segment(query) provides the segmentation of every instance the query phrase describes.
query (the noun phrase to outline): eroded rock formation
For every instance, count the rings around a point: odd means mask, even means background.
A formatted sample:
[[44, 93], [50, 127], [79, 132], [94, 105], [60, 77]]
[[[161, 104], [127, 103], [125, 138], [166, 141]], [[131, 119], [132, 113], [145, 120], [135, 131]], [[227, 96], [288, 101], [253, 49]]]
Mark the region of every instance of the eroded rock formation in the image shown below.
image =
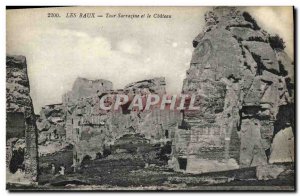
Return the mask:
[[43, 107], [42, 108], [36, 122], [39, 134], [38, 140], [39, 148], [39, 156], [53, 153], [68, 146], [66, 142], [65, 118], [65, 109], [63, 105], [61, 104], [54, 104], [52, 105], [47, 105]]
[[[7, 181], [13, 183], [31, 183], [37, 181], [38, 153], [37, 148], [37, 134], [36, 121], [31, 98], [30, 95], [30, 89], [27, 71], [27, 66], [25, 57], [21, 56], [7, 56], [6, 63], [6, 101], [7, 123], [6, 151], [7, 169]], [[19, 174], [19, 178], [13, 175]], [[24, 171], [24, 176], [21, 175]]]
[[[293, 63], [284, 51], [284, 44], [278, 36], [273, 36], [262, 30], [247, 12], [241, 12], [232, 7], [217, 7], [205, 14], [206, 24], [203, 31], [193, 40], [194, 50], [190, 66], [183, 84], [183, 94], [197, 94], [196, 105], [201, 107], [200, 111], [184, 111], [184, 121], [177, 132], [174, 141], [172, 165], [176, 169], [185, 169], [191, 172], [205, 172], [241, 168], [268, 164], [270, 155], [274, 161], [274, 152], [278, 150], [275, 143], [271, 146], [275, 134], [286, 129], [293, 128], [293, 83]], [[282, 118], [284, 113], [290, 114], [289, 117]], [[276, 160], [290, 160], [294, 158], [281, 159]]]

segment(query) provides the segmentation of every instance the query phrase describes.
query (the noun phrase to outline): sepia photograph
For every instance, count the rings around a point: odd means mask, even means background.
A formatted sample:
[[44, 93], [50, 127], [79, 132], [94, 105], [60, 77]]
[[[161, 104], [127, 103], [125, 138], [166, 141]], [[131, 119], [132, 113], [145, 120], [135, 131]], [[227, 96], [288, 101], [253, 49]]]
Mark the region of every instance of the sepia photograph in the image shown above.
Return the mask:
[[199, 191], [287, 191], [292, 192], [296, 191], [295, 120], [295, 60], [294, 56], [295, 10], [293, 6], [243, 6], [143, 7], [85, 6], [63, 7], [10, 7], [6, 9], [6, 189], [10, 191]]

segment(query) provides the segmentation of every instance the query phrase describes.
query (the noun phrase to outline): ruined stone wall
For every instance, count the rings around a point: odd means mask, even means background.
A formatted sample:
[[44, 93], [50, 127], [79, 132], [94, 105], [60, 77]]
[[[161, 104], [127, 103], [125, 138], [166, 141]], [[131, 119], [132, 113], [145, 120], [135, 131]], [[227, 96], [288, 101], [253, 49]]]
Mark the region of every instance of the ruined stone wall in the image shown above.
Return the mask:
[[276, 122], [284, 127], [292, 127], [293, 116], [285, 121], [277, 118], [282, 107], [289, 108], [284, 110], [292, 111], [293, 99], [293, 64], [287, 56], [279, 39], [261, 30], [255, 21], [248, 13], [239, 11], [232, 7], [217, 7], [205, 14], [206, 24], [203, 31], [193, 40], [194, 49], [189, 70], [183, 84], [183, 94], [198, 94], [195, 106], [200, 106], [200, 112], [190, 111], [184, 112], [184, 130], [179, 129], [177, 135], [187, 135], [187, 141], [179, 143], [174, 142], [173, 152], [174, 156], [173, 164], [178, 168], [174, 162], [179, 157], [187, 158], [187, 170], [194, 172], [202, 172], [233, 169], [240, 167], [247, 167], [267, 164], [273, 149], [271, 145], [274, 134]]
[[[38, 173], [37, 169], [38, 167], [38, 163], [37, 134], [36, 121], [30, 93], [30, 89], [27, 71], [27, 66], [25, 57], [21, 56], [7, 56], [6, 63], [6, 101], [7, 123], [7, 127], [11, 130], [8, 132], [18, 132], [21, 134], [7, 134], [6, 142], [7, 148], [6, 154], [7, 168], [7, 181], [14, 183], [29, 183], [36, 182]], [[11, 170], [10, 164], [18, 165], [18, 169], [25, 170], [24, 182], [15, 182], [9, 179], [14, 177]], [[21, 157], [16, 157], [16, 153], [24, 153], [23, 162], [20, 161]], [[13, 123], [15, 120], [19, 122], [18, 124]]]
[[112, 90], [113, 86], [112, 82], [105, 80], [101, 79], [97, 80], [89, 80], [85, 78], [78, 77], [75, 81], [73, 85], [72, 90], [66, 93], [63, 97], [63, 103], [70, 102], [74, 101], [75, 102], [80, 99], [96, 95], [99, 93], [105, 92], [109, 90]]

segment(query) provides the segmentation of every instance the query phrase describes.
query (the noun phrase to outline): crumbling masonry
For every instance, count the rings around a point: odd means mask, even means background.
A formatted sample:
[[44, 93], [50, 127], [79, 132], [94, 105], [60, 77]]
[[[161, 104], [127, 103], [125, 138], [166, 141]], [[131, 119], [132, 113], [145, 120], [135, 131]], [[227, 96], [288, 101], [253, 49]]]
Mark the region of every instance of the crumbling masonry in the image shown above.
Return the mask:
[[6, 148], [7, 181], [10, 182], [16, 172], [20, 171], [25, 173], [21, 181], [16, 183], [33, 183], [37, 181], [38, 156], [37, 145], [37, 132], [36, 123], [30, 92], [29, 82], [27, 74], [27, 66], [25, 57], [21, 56], [7, 56], [6, 63], [6, 107], [7, 117]]

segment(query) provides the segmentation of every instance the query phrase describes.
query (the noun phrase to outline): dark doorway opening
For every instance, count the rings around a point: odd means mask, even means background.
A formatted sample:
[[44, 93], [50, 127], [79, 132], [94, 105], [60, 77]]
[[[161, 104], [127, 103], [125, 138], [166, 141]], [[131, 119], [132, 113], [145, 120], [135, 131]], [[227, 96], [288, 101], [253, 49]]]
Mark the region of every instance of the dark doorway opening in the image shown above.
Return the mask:
[[167, 130], [165, 130], [165, 137], [168, 138], [169, 138], [169, 131]]
[[91, 156], [87, 155], [83, 158], [83, 159], [81, 163], [81, 166], [85, 167], [89, 164], [91, 160]]
[[186, 170], [187, 163], [187, 159], [185, 158], [178, 158], [179, 168], [182, 170]]
[[15, 173], [18, 169], [24, 170], [25, 169], [24, 166], [23, 161], [24, 163], [24, 149], [19, 148], [18, 150], [14, 150], [13, 153], [12, 157], [9, 164], [9, 169], [11, 173]]

